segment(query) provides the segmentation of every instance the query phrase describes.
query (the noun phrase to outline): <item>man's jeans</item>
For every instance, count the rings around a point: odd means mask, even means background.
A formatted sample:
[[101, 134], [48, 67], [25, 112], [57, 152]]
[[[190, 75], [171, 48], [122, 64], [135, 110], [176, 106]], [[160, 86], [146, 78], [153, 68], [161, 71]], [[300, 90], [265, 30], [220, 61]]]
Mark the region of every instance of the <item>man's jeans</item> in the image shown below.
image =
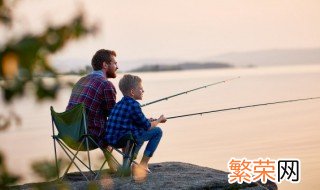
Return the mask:
[[136, 136], [137, 145], [135, 149], [135, 155], [137, 155], [140, 149], [144, 142], [145, 141], [149, 141], [144, 152], [144, 156], [151, 157], [157, 148], [162, 136], [162, 132], [161, 128], [157, 127], [154, 127], [149, 130], [143, 133], [141, 136], [137, 137]]

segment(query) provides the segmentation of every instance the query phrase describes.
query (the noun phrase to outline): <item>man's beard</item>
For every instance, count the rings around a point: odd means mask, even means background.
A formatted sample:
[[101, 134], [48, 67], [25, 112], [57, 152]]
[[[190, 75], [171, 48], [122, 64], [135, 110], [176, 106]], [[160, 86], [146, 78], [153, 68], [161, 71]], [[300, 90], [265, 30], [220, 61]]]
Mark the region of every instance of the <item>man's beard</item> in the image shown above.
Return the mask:
[[106, 73], [105, 73], [107, 78], [116, 78], [116, 71], [113, 71], [107, 70]]

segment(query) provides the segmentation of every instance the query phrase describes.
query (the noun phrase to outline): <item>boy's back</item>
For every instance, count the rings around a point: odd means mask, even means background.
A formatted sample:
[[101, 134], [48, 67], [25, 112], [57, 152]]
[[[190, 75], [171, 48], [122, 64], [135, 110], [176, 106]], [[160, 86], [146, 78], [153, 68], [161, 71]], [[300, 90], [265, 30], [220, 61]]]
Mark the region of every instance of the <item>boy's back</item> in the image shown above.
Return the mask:
[[124, 96], [115, 106], [111, 112], [109, 116], [108, 123], [106, 131], [106, 141], [112, 145], [116, 145], [119, 139], [126, 134], [131, 132], [135, 138], [141, 135], [145, 131], [149, 130], [151, 126], [150, 121], [146, 118], [141, 109], [140, 105], [137, 101], [130, 97]]

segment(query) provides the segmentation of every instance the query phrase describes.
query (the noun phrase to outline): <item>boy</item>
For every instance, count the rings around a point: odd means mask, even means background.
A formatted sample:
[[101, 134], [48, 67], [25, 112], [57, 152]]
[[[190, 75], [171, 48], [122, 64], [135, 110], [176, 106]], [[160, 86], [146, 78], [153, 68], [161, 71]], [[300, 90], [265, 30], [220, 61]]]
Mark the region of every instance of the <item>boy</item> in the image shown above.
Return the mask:
[[156, 126], [160, 123], [166, 123], [166, 119], [162, 114], [157, 120], [148, 120], [143, 113], [140, 105], [136, 100], [142, 100], [143, 95], [144, 91], [142, 85], [142, 81], [140, 77], [132, 75], [126, 74], [120, 79], [119, 83], [119, 87], [124, 97], [117, 103], [109, 115], [105, 138], [107, 142], [111, 145], [115, 146], [122, 137], [130, 132], [137, 141], [137, 146], [135, 149], [135, 155], [137, 155], [139, 150], [144, 142], [145, 141], [149, 141], [144, 152], [144, 154], [140, 164], [143, 168], [148, 169], [148, 163], [150, 159], [155, 151], [159, 143], [162, 136], [162, 130]]

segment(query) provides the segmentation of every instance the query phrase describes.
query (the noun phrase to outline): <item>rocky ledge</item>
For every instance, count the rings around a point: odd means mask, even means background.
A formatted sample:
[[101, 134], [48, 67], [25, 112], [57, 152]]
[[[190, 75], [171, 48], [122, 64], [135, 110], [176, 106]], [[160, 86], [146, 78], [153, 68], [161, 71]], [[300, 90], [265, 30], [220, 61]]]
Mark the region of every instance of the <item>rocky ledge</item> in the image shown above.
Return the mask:
[[[229, 184], [228, 181], [227, 172], [185, 163], [175, 162], [165, 162], [163, 163], [152, 164], [149, 166], [152, 173], [148, 175], [147, 180], [141, 183], [137, 183], [130, 177], [119, 177], [114, 174], [110, 174], [106, 169], [100, 180], [87, 182], [81, 174], [75, 173], [68, 174], [64, 182], [60, 183], [52, 182], [28, 184], [13, 187], [10, 189], [34, 189], [35, 187], [38, 189], [64, 189], [65, 187], [76, 190], [81, 189], [231, 189], [239, 189], [256, 190], [263, 189], [276, 190], [277, 186], [275, 183], [271, 182], [264, 184], [258, 182], [249, 184], [245, 183], [241, 184]], [[87, 172], [86, 175], [90, 176]]]

